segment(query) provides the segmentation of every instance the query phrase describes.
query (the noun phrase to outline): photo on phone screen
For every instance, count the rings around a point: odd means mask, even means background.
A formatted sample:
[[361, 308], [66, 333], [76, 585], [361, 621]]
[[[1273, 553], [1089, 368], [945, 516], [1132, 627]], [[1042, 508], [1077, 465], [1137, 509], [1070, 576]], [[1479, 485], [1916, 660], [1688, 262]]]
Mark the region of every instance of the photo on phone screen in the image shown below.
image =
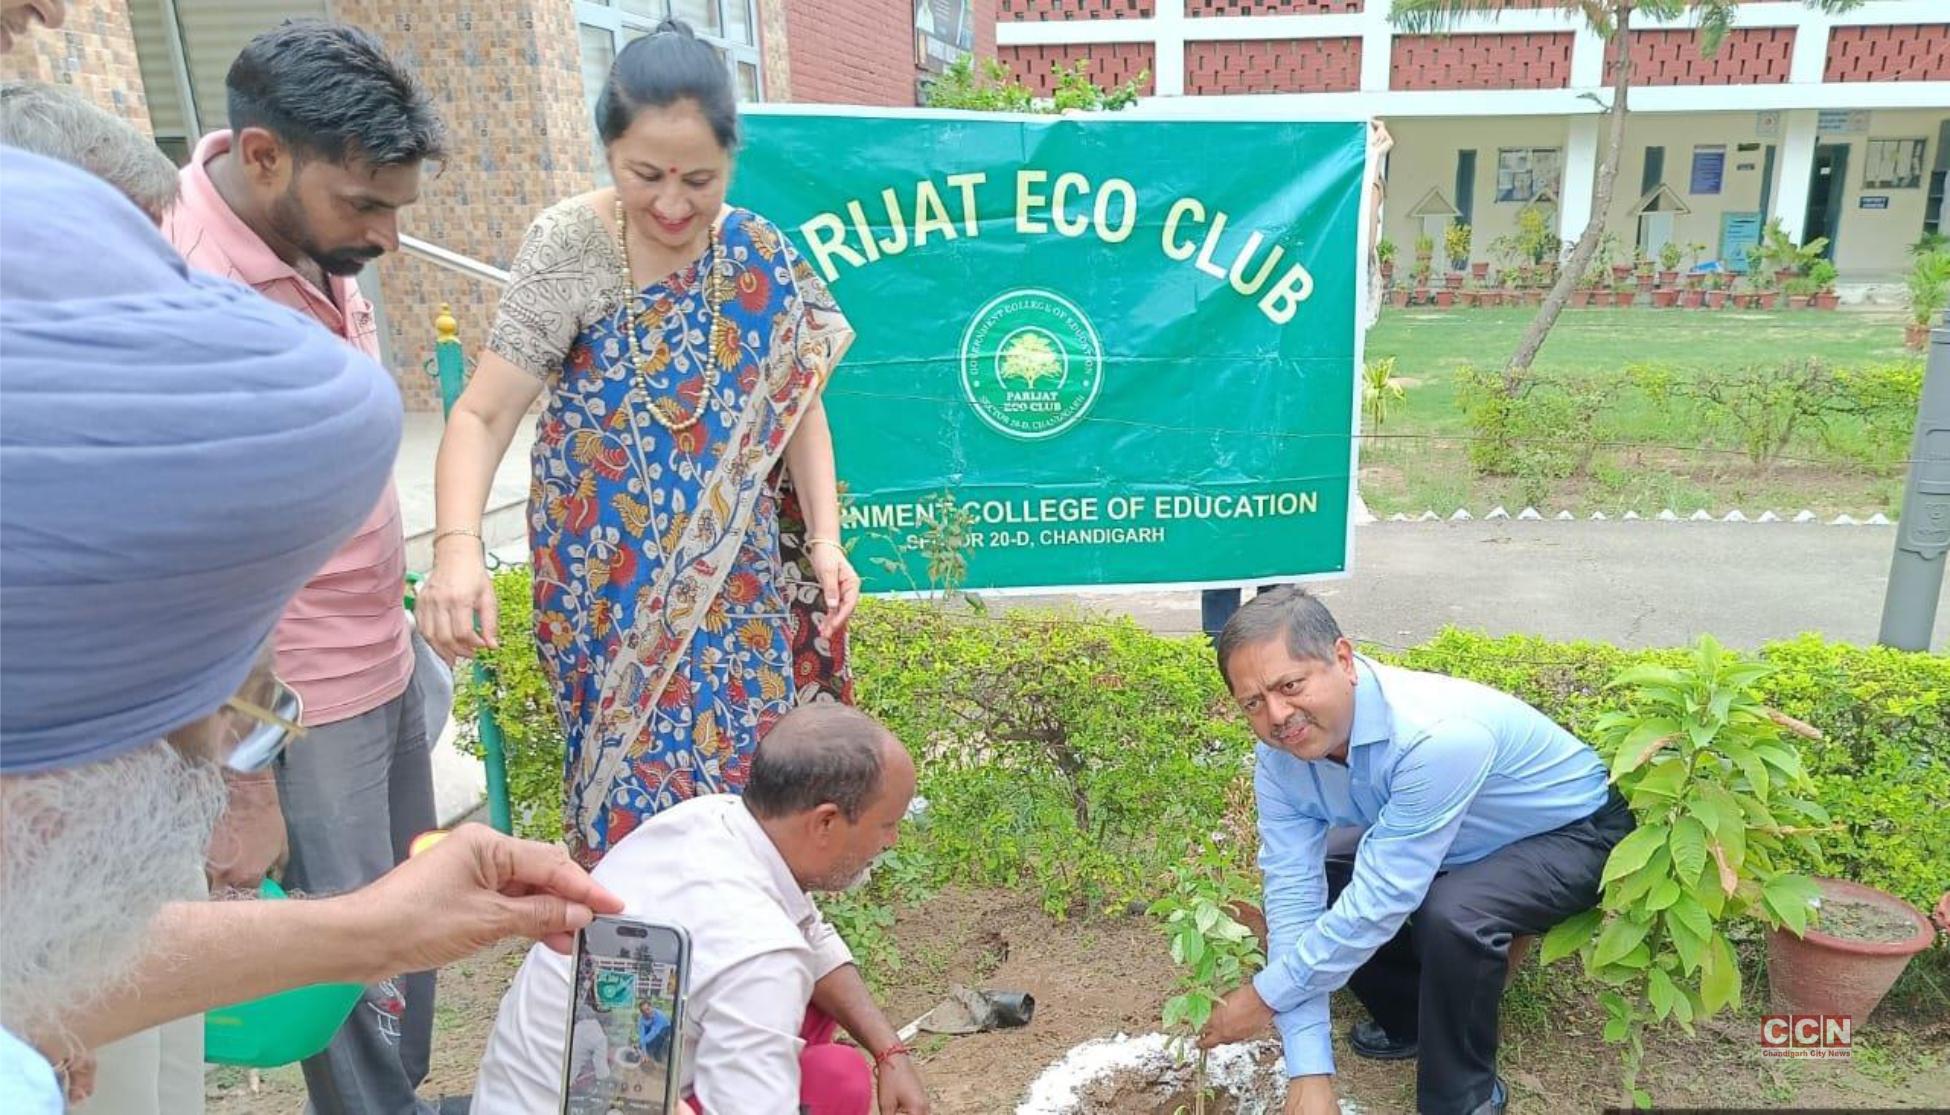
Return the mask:
[[675, 1109], [678, 1072], [673, 1060], [677, 1050], [689, 941], [680, 929], [600, 916], [578, 936], [564, 1087], [563, 1115], [662, 1115]]

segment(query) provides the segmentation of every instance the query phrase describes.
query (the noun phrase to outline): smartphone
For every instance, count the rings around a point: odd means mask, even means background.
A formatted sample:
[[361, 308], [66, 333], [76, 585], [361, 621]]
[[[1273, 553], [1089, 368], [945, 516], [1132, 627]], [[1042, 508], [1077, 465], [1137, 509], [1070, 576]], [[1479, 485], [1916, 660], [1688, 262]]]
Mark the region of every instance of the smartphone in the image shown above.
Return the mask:
[[615, 917], [598, 917], [578, 934], [573, 959], [574, 978], [564, 1064], [561, 1115], [667, 1115], [679, 1111], [681, 1034], [690, 967], [690, 940], [683, 928]]

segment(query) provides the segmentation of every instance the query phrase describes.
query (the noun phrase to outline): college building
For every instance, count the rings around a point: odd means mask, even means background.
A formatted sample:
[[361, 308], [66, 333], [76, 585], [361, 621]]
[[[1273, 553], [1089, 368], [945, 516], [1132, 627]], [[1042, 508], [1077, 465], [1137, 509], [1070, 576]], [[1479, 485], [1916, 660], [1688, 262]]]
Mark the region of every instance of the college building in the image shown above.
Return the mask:
[[[67, 27], [33, 36], [5, 61], [6, 75], [68, 83], [139, 124], [180, 161], [200, 134], [224, 126], [223, 74], [245, 40], [290, 16], [329, 16], [366, 26], [417, 67], [451, 126], [450, 160], [403, 219], [409, 246], [365, 277], [384, 320], [388, 355], [413, 408], [437, 407], [432, 381], [422, 374], [438, 306], [451, 303], [464, 337], [484, 336], [504, 267], [535, 212], [602, 180], [590, 110], [615, 51], [670, 13], [688, 20], [716, 47], [747, 101], [914, 106], [932, 72], [963, 52], [998, 57], [1029, 85], [1048, 93], [1053, 67], [1085, 60], [1099, 83], [1139, 82], [1142, 117], [1272, 120], [1383, 119], [1393, 134], [1383, 235], [1409, 251], [1414, 241], [1468, 223], [1477, 260], [1516, 229], [1524, 211], [1542, 212], [1565, 240], [1583, 229], [1603, 148], [1612, 69], [1606, 42], [1547, 0], [1508, 0], [1500, 17], [1475, 17], [1443, 36], [1399, 32], [1388, 20], [1388, 0], [71, 0]], [[1739, 269], [1767, 221], [1777, 220], [1798, 243], [1822, 237], [1845, 285], [1898, 282], [1911, 244], [1943, 226], [1950, 165], [1950, 0], [1871, 0], [1850, 13], [1827, 16], [1795, 0], [1744, 0], [1737, 25], [1711, 57], [1701, 55], [1698, 27], [1688, 21], [1642, 25], [1631, 34], [1631, 112], [1608, 228], [1623, 253], [1678, 243]]]

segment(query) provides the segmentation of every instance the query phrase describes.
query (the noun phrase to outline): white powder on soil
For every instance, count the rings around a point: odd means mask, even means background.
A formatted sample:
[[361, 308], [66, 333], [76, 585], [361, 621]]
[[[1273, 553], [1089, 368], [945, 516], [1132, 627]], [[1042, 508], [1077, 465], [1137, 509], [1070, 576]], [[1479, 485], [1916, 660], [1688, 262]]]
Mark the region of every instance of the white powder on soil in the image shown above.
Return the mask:
[[[1183, 1040], [1157, 1032], [1133, 1036], [1122, 1034], [1077, 1045], [1033, 1081], [1024, 1100], [1017, 1106], [1016, 1115], [1071, 1115], [1079, 1109], [1087, 1087], [1122, 1071], [1157, 1080], [1189, 1082], [1196, 1060], [1196, 1050]], [[1241, 1101], [1241, 1111], [1277, 1112], [1284, 1102], [1284, 1061], [1278, 1056], [1276, 1042], [1261, 1041], [1224, 1046], [1210, 1053], [1207, 1063], [1207, 1079], [1212, 1087]], [[1343, 1115], [1360, 1115], [1360, 1109], [1344, 1099], [1340, 1105]]]

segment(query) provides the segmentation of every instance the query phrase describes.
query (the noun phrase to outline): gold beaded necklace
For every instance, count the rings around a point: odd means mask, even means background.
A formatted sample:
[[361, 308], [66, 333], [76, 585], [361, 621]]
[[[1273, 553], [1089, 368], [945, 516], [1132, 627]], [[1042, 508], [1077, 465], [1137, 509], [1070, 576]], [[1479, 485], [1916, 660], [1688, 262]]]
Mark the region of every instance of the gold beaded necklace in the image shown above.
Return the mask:
[[717, 356], [719, 327], [724, 324], [723, 307], [731, 296], [734, 285], [717, 275], [718, 232], [715, 221], [710, 227], [705, 251], [698, 264], [700, 293], [707, 313], [706, 351], [703, 363], [704, 384], [697, 407], [687, 416], [673, 419], [652, 397], [650, 361], [641, 351], [636, 318], [637, 289], [631, 271], [627, 233], [627, 215], [620, 196], [616, 201], [617, 243], [621, 285], [619, 293], [623, 310], [623, 329], [630, 361], [635, 373], [636, 388], [648, 410], [658, 423], [674, 434], [686, 431], [700, 422], [708, 408], [720, 374]]

